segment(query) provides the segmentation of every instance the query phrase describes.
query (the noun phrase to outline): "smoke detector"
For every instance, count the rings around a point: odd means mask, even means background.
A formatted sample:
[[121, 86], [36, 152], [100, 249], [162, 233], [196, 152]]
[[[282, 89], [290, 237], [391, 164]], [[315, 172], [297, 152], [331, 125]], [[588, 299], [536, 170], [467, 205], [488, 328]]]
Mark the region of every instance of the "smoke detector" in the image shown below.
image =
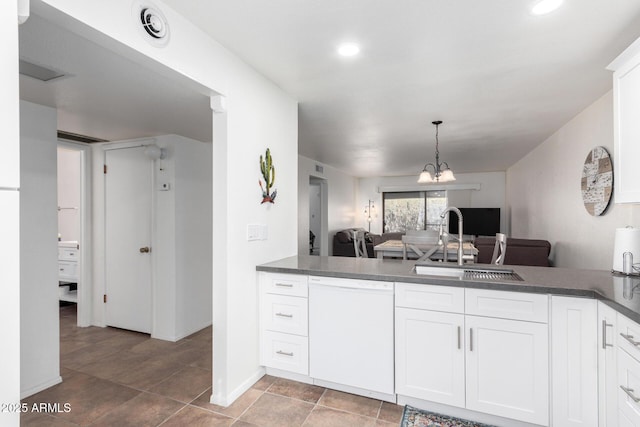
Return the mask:
[[140, 34], [150, 43], [155, 46], [160, 47], [167, 45], [169, 41], [170, 29], [166, 18], [162, 12], [152, 3], [145, 1], [134, 1], [132, 11], [134, 22]]

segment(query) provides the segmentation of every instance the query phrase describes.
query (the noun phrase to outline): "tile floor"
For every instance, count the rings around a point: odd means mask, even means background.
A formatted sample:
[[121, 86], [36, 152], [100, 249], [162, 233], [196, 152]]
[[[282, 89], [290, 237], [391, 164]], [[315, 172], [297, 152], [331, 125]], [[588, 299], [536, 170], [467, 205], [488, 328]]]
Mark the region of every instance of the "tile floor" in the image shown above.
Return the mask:
[[[263, 426], [325, 426], [330, 427], [385, 426], [399, 426], [403, 407], [388, 403], [301, 383], [265, 376], [230, 406], [225, 408], [210, 404], [211, 386], [211, 355], [212, 347], [211, 328], [207, 328], [175, 343], [152, 339], [148, 335], [112, 328], [76, 328], [75, 304], [60, 308], [61, 362], [62, 383], [23, 400], [30, 408], [36, 403], [59, 404], [59, 412], [31, 412], [22, 414], [21, 426], [136, 426], [235, 426], [240, 427]], [[64, 403], [70, 404], [70, 412], [64, 412]]]

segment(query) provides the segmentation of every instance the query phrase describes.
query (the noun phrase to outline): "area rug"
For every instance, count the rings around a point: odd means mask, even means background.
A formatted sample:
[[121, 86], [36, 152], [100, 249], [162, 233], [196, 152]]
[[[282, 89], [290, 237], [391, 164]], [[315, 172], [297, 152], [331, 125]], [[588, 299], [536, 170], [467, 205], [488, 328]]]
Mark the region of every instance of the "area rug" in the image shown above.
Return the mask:
[[406, 405], [404, 409], [401, 425], [401, 427], [493, 427], [486, 424], [477, 423], [472, 421], [462, 419], [425, 411]]

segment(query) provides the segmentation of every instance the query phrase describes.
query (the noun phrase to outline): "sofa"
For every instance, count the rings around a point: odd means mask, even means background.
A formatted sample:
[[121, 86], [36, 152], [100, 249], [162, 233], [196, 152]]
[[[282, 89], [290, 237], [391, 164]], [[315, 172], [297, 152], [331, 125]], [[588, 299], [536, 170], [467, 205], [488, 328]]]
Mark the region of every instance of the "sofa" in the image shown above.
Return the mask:
[[[546, 240], [507, 238], [506, 251], [504, 265], [545, 266], [546, 267], [550, 266], [549, 256], [551, 249], [551, 244]], [[495, 237], [479, 237], [474, 240], [474, 245], [478, 250], [477, 263], [490, 264], [495, 246]]]
[[[361, 228], [351, 228], [337, 231], [333, 237], [333, 256], [355, 257], [355, 253], [353, 239], [353, 232], [357, 230], [365, 231]], [[400, 240], [403, 233], [384, 233], [381, 235], [365, 232], [365, 239], [368, 257], [372, 258], [376, 256], [372, 247], [391, 239]]]

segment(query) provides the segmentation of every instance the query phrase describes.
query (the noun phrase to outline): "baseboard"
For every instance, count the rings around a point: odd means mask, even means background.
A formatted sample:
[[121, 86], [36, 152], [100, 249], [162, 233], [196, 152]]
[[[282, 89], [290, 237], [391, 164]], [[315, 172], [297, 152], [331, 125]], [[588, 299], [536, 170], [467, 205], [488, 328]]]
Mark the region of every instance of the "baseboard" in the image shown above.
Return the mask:
[[226, 407], [230, 406], [234, 401], [247, 391], [265, 375], [265, 371], [263, 367], [259, 367], [254, 374], [253, 374], [239, 386], [231, 392], [224, 396], [216, 395], [214, 389], [214, 393], [210, 398], [210, 403], [221, 406]]
[[376, 399], [393, 403], [396, 403], [396, 395], [373, 391], [351, 386], [322, 380], [314, 379], [313, 384], [323, 387], [348, 393]]
[[176, 341], [180, 340], [189, 336], [199, 331], [212, 325], [211, 321], [207, 322], [205, 322], [200, 326], [193, 328], [189, 332], [178, 334], [176, 338]]
[[20, 398], [23, 399], [44, 390], [58, 384], [62, 382], [61, 376], [57, 376], [57, 377], [33, 387], [21, 391]]
[[300, 374], [282, 370], [274, 368], [266, 367], [266, 374], [272, 376], [291, 380], [307, 384], [313, 384], [313, 379], [307, 375]]

